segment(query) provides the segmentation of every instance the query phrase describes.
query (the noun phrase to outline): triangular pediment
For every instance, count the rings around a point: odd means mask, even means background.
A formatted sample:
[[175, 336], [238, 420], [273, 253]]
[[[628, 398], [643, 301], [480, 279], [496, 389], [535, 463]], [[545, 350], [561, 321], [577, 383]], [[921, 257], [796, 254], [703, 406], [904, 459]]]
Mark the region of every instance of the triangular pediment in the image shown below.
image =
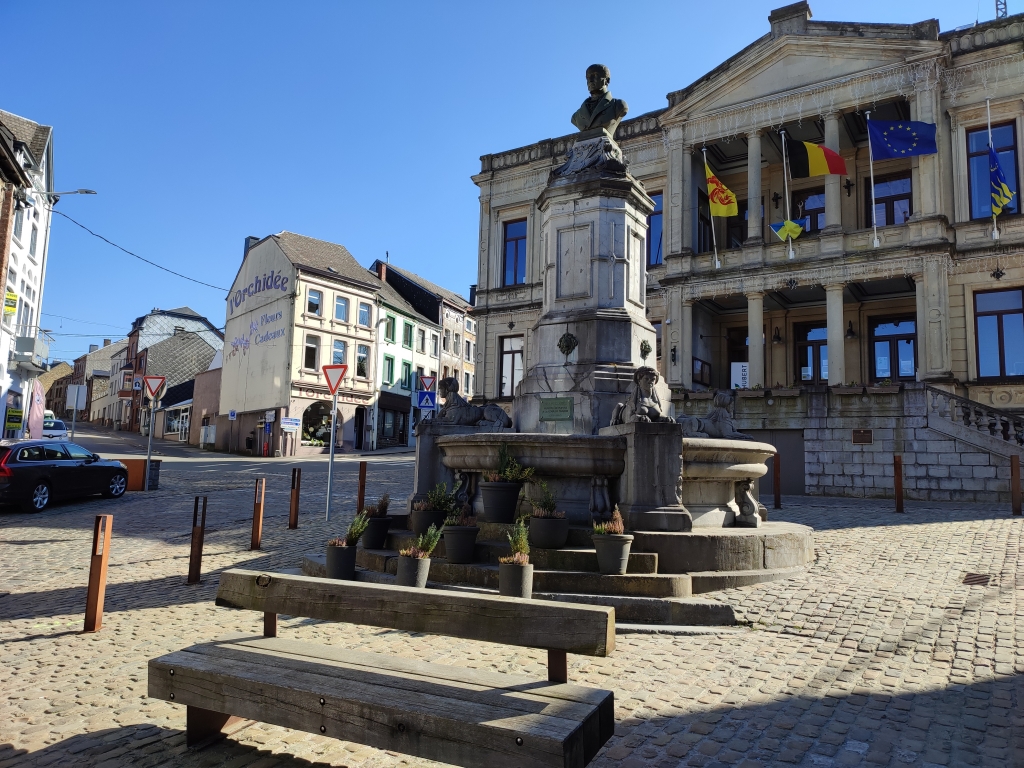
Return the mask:
[[942, 53], [943, 45], [940, 41], [879, 39], [833, 36], [802, 36], [789, 35], [774, 39], [766, 39], [753, 45], [687, 89], [680, 100], [659, 119], [663, 125], [682, 117], [712, 113], [794, 91], [802, 90], [901, 64]]

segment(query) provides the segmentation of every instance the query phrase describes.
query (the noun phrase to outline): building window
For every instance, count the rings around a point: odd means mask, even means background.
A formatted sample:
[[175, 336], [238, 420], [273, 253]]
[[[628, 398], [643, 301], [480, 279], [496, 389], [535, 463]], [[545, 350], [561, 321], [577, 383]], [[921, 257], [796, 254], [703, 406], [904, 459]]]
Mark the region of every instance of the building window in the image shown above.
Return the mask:
[[409, 323], [403, 323], [403, 346], [409, 349], [412, 349], [413, 341], [414, 326]]
[[794, 334], [796, 339], [797, 377], [798, 381], [806, 383], [828, 383], [828, 365], [827, 326], [814, 324], [794, 327]]
[[454, 333], [454, 341], [453, 354], [458, 357], [461, 357], [462, 353], [461, 336], [459, 333]]
[[417, 351], [420, 353], [425, 353], [426, 345], [426, 334], [424, 330], [420, 329], [417, 332]]
[[341, 340], [334, 340], [333, 344], [332, 359], [332, 364], [337, 365], [342, 365], [347, 364], [347, 346], [345, 341]]
[[443, 333], [443, 347], [444, 351], [449, 352], [451, 347], [451, 333], [449, 329], [445, 329]]
[[306, 370], [318, 370], [318, 359], [320, 340], [318, 336], [306, 335], [303, 365]]
[[386, 410], [383, 414], [384, 418], [383, 436], [387, 438], [393, 438], [395, 435], [395, 412]]
[[655, 203], [655, 209], [647, 219], [648, 228], [647, 245], [647, 264], [649, 268], [663, 264], [662, 238], [663, 224], [663, 192], [651, 193], [651, 197]]
[[1010, 290], [979, 292], [974, 294], [978, 368], [978, 378], [1016, 377], [1024, 375], [1024, 290]]
[[705, 191], [698, 189], [698, 207], [697, 238], [697, 252], [702, 253], [711, 252], [713, 248], [709, 199]]
[[335, 307], [334, 316], [335, 320], [341, 321], [347, 323], [349, 318], [349, 302], [347, 298], [339, 296], [337, 296], [335, 302]]
[[33, 225], [30, 238], [29, 253], [32, 257], [36, 255], [37, 242], [38, 236], [38, 228], [34, 225]]
[[526, 269], [526, 246], [527, 224], [525, 220], [504, 223], [504, 242], [503, 285], [507, 286], [525, 283]]
[[323, 296], [322, 291], [310, 289], [307, 296], [307, 313], [313, 315], [320, 316], [322, 311], [322, 302]]
[[383, 382], [388, 385], [394, 384], [394, 377], [395, 361], [393, 357], [389, 355], [385, 355], [383, 359]]
[[472, 342], [466, 339], [465, 346], [465, 359], [468, 361], [472, 361]]
[[502, 337], [501, 342], [500, 371], [500, 397], [514, 397], [515, 388], [521, 381], [523, 377], [523, 354], [524, 340], [523, 336], [515, 336], [511, 337]]
[[387, 315], [385, 321], [385, 340], [394, 344], [396, 337], [396, 321], [394, 317], [390, 315]]
[[916, 334], [916, 319], [911, 316], [892, 319], [872, 319], [871, 324], [871, 336], [873, 355], [873, 380], [878, 381], [887, 379], [894, 380], [914, 380], [916, 376], [916, 358], [915, 354]]
[[464, 393], [468, 398], [471, 394], [470, 389], [470, 381], [471, 377], [469, 373], [465, 373], [464, 376], [465, 381], [464, 382]]
[[369, 347], [365, 345], [357, 345], [356, 375], [360, 378], [368, 378], [368, 369]]
[[14, 228], [13, 233], [15, 238], [16, 238], [20, 241], [23, 233], [24, 215], [24, 210], [19, 208], [15, 213]]
[[432, 350], [431, 355], [434, 357], [438, 357], [439, 351], [438, 353], [439, 338], [437, 334], [431, 334], [431, 345]]
[[403, 360], [401, 368], [401, 378], [400, 385], [402, 389], [408, 390], [412, 390], [412, 370], [411, 363]]
[[658, 321], [652, 322], [655, 331], [656, 341], [655, 350], [656, 360], [660, 361], [662, 357], [662, 321]]
[[[967, 152], [969, 175], [969, 191], [972, 219], [983, 219], [992, 217], [988, 150], [989, 140], [987, 127], [967, 132]], [[1017, 213], [1019, 209], [1017, 198], [1017, 172], [1015, 126], [1014, 122], [992, 126], [992, 144], [999, 160], [1000, 167], [1008, 185], [1015, 194], [1012, 200], [1003, 209], [1003, 213]]]
[[865, 226], [888, 226], [904, 224], [908, 221], [912, 213], [912, 200], [911, 173], [908, 171], [901, 173], [875, 179], [875, 222], [872, 221], [870, 179], [865, 179], [867, 221]]
[[820, 232], [826, 225], [825, 216], [825, 198], [824, 187], [794, 192], [792, 199], [792, 220], [801, 225], [808, 234]]
[[473, 333], [474, 329], [473, 325], [473, 321], [467, 318], [465, 322], [466, 329], [468, 333]]
[[367, 327], [371, 327], [372, 324], [371, 311], [370, 305], [366, 303], [359, 303], [359, 325]]
[[416, 369], [415, 389], [419, 390], [422, 386], [422, 378], [425, 374], [423, 367], [419, 366]]

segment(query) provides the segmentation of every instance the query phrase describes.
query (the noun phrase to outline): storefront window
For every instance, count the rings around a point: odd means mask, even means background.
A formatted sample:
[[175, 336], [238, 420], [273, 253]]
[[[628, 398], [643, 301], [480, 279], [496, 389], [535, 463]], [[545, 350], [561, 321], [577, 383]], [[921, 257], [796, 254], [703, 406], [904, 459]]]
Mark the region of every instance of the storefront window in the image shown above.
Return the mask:
[[[326, 446], [330, 444], [331, 422], [331, 410], [329, 404], [322, 402], [315, 402], [305, 409], [302, 418], [301, 444], [305, 446]], [[339, 444], [343, 432], [342, 425], [342, 420], [339, 414], [336, 430], [336, 439]]]

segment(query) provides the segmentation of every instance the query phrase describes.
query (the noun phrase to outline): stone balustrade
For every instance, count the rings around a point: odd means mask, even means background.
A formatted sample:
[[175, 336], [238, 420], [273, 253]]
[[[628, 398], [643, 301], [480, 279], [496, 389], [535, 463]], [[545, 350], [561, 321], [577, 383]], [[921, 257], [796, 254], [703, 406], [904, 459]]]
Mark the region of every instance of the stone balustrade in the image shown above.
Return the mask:
[[1003, 440], [1013, 446], [1024, 446], [1024, 415], [1017, 414], [970, 400], [940, 389], [928, 386], [927, 390], [929, 416], [936, 416], [988, 436]]

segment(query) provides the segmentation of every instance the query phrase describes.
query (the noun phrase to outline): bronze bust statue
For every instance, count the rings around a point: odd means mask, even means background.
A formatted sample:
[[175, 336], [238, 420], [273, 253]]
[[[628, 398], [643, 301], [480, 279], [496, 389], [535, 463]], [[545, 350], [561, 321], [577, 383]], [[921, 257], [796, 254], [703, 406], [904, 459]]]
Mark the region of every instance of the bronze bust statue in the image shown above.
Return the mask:
[[572, 116], [571, 121], [581, 132], [600, 128], [605, 130], [609, 136], [613, 137], [618, 124], [627, 113], [628, 109], [626, 102], [620, 99], [614, 99], [608, 89], [610, 81], [610, 71], [606, 65], [594, 64], [587, 68], [586, 75], [588, 89], [591, 95]]

